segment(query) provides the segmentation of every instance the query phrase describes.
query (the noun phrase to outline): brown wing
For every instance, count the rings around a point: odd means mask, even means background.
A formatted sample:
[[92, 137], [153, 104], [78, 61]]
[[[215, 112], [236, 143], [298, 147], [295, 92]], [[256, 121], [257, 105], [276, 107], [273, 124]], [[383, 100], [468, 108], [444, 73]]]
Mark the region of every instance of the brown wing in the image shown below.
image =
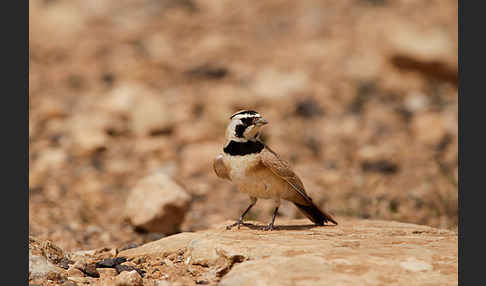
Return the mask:
[[285, 161], [279, 158], [277, 154], [267, 146], [265, 144], [265, 147], [260, 154], [260, 157], [263, 164], [275, 174], [283, 179], [296, 191], [296, 195], [301, 198], [297, 199], [299, 201], [303, 200], [307, 202], [312, 202], [311, 198], [306, 194], [302, 181], [298, 177], [292, 170], [289, 164]]
[[285, 199], [292, 201], [310, 220], [319, 225], [324, 225], [327, 221], [333, 222], [336, 226], [338, 223], [329, 214], [323, 211], [314, 204], [311, 199], [306, 193], [302, 182], [292, 170], [287, 162], [281, 160], [277, 154], [267, 146], [265, 146], [261, 153], [261, 162], [276, 175], [280, 177], [286, 181], [290, 187], [289, 189], [291, 193]]
[[226, 167], [223, 161], [223, 157], [220, 153], [214, 160], [213, 163], [213, 167], [215, 172], [218, 177], [225, 179], [231, 180], [229, 176], [229, 171]]

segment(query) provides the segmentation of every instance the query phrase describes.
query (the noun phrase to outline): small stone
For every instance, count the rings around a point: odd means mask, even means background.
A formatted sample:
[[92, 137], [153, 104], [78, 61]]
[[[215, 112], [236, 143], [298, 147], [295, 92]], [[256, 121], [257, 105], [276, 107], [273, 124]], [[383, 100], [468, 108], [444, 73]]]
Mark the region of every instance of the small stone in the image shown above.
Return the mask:
[[77, 284], [84, 284], [89, 283], [89, 281], [88, 277], [68, 277], [69, 281], [75, 282]]
[[422, 111], [427, 108], [429, 101], [425, 94], [418, 92], [412, 92], [408, 94], [404, 101], [404, 105], [407, 111], [414, 112], [418, 112]]
[[128, 260], [124, 257], [117, 257], [115, 258], [108, 258], [104, 259], [101, 261], [96, 263], [96, 267], [99, 268], [111, 268], [115, 266], [116, 265], [126, 262]]
[[93, 249], [91, 250], [80, 250], [72, 252], [73, 255], [76, 256], [81, 257], [86, 256], [90, 256], [95, 255], [96, 251], [97, 250]]
[[100, 278], [108, 278], [113, 277], [117, 275], [117, 273], [116, 269], [112, 268], [101, 268], [96, 270], [100, 273]]
[[53, 275], [49, 273], [53, 272], [60, 274], [62, 270], [62, 269], [58, 268], [48, 261], [45, 257], [38, 255], [32, 255], [30, 249], [29, 252], [29, 279], [42, 279], [48, 277], [48, 275]]
[[86, 268], [87, 264], [86, 262], [82, 260], [79, 260], [75, 262], [72, 266], [74, 268], [78, 269], [82, 271]]
[[59, 261], [59, 266], [66, 270], [69, 269], [69, 264], [71, 264], [75, 263], [67, 258], [62, 258], [60, 262]]
[[255, 93], [261, 96], [268, 97], [277, 97], [286, 96], [293, 93], [302, 92], [309, 86], [309, 78], [308, 74], [300, 70], [291, 72], [285, 72], [277, 70], [270, 68], [266, 68], [261, 71], [256, 78], [254, 84], [253, 89]]
[[99, 278], [99, 274], [97, 270], [96, 269], [96, 265], [92, 263], [90, 264], [86, 263], [85, 261], [79, 260], [77, 261], [76, 261], [72, 267], [81, 271], [85, 274], [91, 277], [98, 278]]
[[439, 28], [435, 29], [422, 29], [416, 25], [407, 25], [403, 23], [397, 22], [391, 28], [387, 29], [387, 38], [392, 45], [395, 54], [405, 55], [416, 60], [425, 62], [440, 61], [448, 62], [451, 54], [455, 52], [453, 42], [447, 32]]
[[145, 271], [139, 269], [133, 266], [127, 265], [116, 265], [115, 268], [117, 272], [117, 273], [121, 273], [125, 271], [136, 271], [139, 275], [143, 277], [145, 273]]
[[135, 227], [151, 232], [156, 232], [168, 235], [178, 232], [181, 224], [190, 205], [191, 198], [182, 187], [177, 184], [168, 176], [161, 172], [157, 172], [142, 179], [132, 190], [127, 199], [125, 209], [125, 215]]
[[100, 275], [96, 268], [96, 265], [94, 264], [88, 264], [84, 270], [83, 272], [89, 276], [91, 277], [98, 278], [100, 277]]
[[79, 269], [74, 267], [70, 267], [67, 272], [68, 277], [83, 277], [85, 276], [83, 272]]
[[315, 99], [311, 98], [307, 98], [298, 102], [296, 107], [295, 112], [298, 116], [305, 118], [310, 118], [323, 115], [324, 113], [323, 109], [319, 106], [319, 104]]
[[61, 273], [56, 271], [52, 271], [48, 273], [46, 279], [48, 280], [55, 281], [59, 281], [64, 279], [65, 277], [66, 276]]
[[445, 124], [444, 120], [441, 114], [433, 113], [424, 113], [414, 117], [412, 123], [412, 130], [417, 139], [421, 142], [425, 144], [432, 145], [436, 145], [439, 143], [446, 133]]
[[86, 155], [91, 154], [106, 147], [107, 145], [108, 136], [105, 130], [109, 125], [110, 118], [99, 113], [87, 114], [83, 113], [75, 116], [71, 119], [69, 124], [73, 127], [70, 129], [73, 140], [73, 147], [76, 153]]
[[150, 135], [152, 133], [158, 133], [172, 129], [175, 123], [175, 117], [171, 109], [168, 104], [161, 95], [148, 92], [147, 94], [137, 95], [140, 99], [131, 107], [132, 129], [135, 134], [142, 136]]
[[133, 270], [134, 271], [125, 271], [118, 275], [115, 279], [115, 285], [118, 286], [142, 286], [143, 282], [142, 278], [137, 271]]
[[399, 169], [398, 165], [396, 163], [386, 160], [367, 161], [369, 160], [363, 162], [361, 166], [363, 171], [366, 172], [378, 172], [387, 175], [396, 174]]
[[209, 64], [205, 64], [198, 66], [191, 69], [185, 72], [186, 76], [204, 79], [221, 79], [225, 77], [228, 73], [229, 72], [227, 68], [220, 66]]

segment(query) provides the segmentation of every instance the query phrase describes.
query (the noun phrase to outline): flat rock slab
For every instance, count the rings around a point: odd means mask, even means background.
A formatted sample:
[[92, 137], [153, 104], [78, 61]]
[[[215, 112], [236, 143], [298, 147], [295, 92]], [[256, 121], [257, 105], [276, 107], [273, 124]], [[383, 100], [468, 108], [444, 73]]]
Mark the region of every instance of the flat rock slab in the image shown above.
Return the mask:
[[175, 253], [184, 253], [185, 264], [207, 267], [208, 271], [214, 273], [216, 279], [209, 279], [218, 285], [458, 285], [458, 238], [456, 232], [419, 225], [389, 221], [341, 219], [339, 226], [313, 226], [306, 220], [287, 220], [279, 219], [277, 231], [261, 231], [262, 225], [256, 222], [238, 229], [226, 230], [223, 224], [209, 230], [191, 233], [182, 233], [164, 238], [139, 247], [123, 251], [118, 255], [128, 257], [151, 256], [162, 257]]

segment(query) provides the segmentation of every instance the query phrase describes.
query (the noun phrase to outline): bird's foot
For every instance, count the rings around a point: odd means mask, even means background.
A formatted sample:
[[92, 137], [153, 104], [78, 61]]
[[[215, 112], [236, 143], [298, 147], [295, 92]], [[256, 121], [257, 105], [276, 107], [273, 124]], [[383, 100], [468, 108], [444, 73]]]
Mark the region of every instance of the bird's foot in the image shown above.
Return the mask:
[[270, 224], [264, 227], [263, 228], [264, 231], [273, 231], [275, 228], [273, 223], [270, 223]]
[[240, 219], [238, 220], [234, 223], [225, 227], [227, 228], [225, 229], [229, 230], [236, 226], [237, 226], [237, 229], [240, 229], [240, 227], [243, 223], [244, 225], [243, 220]]

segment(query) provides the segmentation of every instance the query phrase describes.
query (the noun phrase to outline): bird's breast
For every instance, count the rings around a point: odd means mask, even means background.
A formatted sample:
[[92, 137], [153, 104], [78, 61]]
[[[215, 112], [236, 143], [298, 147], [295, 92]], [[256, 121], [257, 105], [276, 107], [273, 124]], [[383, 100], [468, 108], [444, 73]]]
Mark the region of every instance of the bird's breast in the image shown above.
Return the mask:
[[250, 154], [252, 155], [238, 156], [232, 156], [224, 155], [225, 164], [229, 165], [231, 170], [229, 174], [232, 182], [238, 187], [239, 191], [246, 193], [252, 197], [263, 198], [274, 198], [280, 196], [280, 191], [284, 189], [283, 185], [284, 181], [280, 178], [276, 176], [267, 168], [261, 163], [259, 154]]
[[223, 157], [224, 163], [230, 167], [230, 171], [229, 175], [231, 180], [235, 182], [248, 179], [248, 171], [255, 168], [260, 162], [259, 154], [250, 154], [242, 156], [234, 156], [225, 154]]

